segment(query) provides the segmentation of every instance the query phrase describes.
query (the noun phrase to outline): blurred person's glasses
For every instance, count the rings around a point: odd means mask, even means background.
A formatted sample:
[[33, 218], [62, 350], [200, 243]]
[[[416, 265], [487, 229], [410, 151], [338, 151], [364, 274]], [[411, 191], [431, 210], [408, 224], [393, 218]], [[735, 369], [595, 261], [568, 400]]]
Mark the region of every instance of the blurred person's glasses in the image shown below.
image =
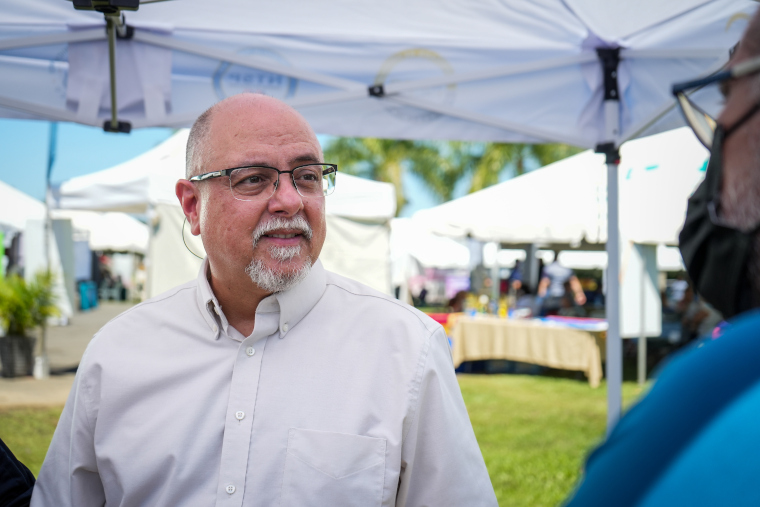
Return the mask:
[[189, 181], [196, 182], [214, 178], [227, 176], [229, 180], [229, 185], [235, 199], [244, 201], [259, 200], [266, 200], [273, 196], [280, 182], [280, 175], [289, 174], [298, 193], [305, 198], [320, 196], [327, 196], [333, 192], [335, 185], [335, 180], [338, 169], [336, 164], [307, 164], [295, 168], [289, 171], [281, 171], [275, 168], [266, 166], [248, 166], [233, 168], [201, 174], [190, 178]]
[[[760, 72], [760, 56], [737, 64], [728, 69], [720, 71], [712, 75], [687, 82], [673, 84], [672, 92], [676, 98], [679, 106], [686, 121], [702, 144], [711, 150], [714, 135], [717, 125], [716, 119], [699, 106], [693, 98], [693, 94], [711, 85], [719, 85], [725, 98], [728, 81]], [[760, 101], [741, 118], [728, 129], [733, 130], [743, 123], [760, 109]]]

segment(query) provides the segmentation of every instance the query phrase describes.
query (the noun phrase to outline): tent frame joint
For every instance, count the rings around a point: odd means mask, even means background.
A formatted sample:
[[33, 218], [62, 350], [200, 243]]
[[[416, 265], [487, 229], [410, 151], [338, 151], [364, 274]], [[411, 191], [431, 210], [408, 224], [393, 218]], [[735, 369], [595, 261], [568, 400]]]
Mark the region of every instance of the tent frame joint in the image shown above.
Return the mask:
[[116, 38], [120, 40], [131, 40], [134, 36], [135, 31], [134, 27], [123, 22], [121, 25], [116, 25]]
[[380, 98], [385, 97], [386, 94], [385, 89], [383, 84], [375, 84], [368, 87], [368, 92], [369, 96], [376, 97]]
[[606, 156], [605, 164], [619, 164], [620, 160], [620, 155], [618, 147], [613, 143], [615, 142], [599, 143], [595, 148], [595, 153], [600, 153]]
[[602, 67], [604, 86], [604, 101], [612, 100], [619, 101], [618, 74], [618, 67], [620, 60], [620, 48], [597, 48], [596, 51]]

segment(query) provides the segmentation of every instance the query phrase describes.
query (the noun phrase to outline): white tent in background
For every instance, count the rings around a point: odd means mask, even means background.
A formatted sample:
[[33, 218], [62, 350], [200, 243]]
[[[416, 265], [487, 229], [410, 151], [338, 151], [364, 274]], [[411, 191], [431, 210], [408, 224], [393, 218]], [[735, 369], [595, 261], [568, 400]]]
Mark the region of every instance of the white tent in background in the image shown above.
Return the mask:
[[[177, 180], [185, 177], [185, 152], [189, 129], [181, 129], [171, 137], [154, 148], [130, 160], [110, 168], [64, 181], [53, 189], [53, 204], [55, 208], [76, 210], [119, 211], [134, 213], [147, 213], [151, 207], [160, 204], [179, 205], [174, 191]], [[326, 202], [328, 213], [358, 220], [386, 220], [395, 215], [395, 193], [391, 185], [372, 181], [339, 173], [340, 184]]]
[[398, 289], [398, 299], [411, 303], [411, 296], [408, 285], [409, 279], [423, 274], [423, 268], [456, 269], [462, 269], [467, 270], [470, 266], [470, 253], [467, 247], [453, 239], [439, 236], [432, 233], [409, 218], [394, 218], [391, 222], [390, 250], [392, 281], [392, 286]]
[[[148, 294], [154, 295], [195, 277], [201, 261], [189, 252], [183, 243], [183, 237], [192, 251], [202, 257], [204, 253], [201, 241], [182, 229], [184, 216], [173, 191], [176, 181], [185, 177], [185, 147], [189, 130], [183, 129], [158, 146], [126, 162], [105, 170], [64, 181], [53, 190], [54, 204], [59, 209], [114, 210], [149, 214], [151, 219], [148, 271]], [[327, 268], [358, 280], [386, 293], [390, 293], [389, 236], [389, 221], [395, 214], [395, 190], [391, 184], [371, 181], [341, 173], [337, 175], [335, 191], [325, 200], [328, 226], [327, 239], [320, 258]]]
[[[597, 0], [531, 0], [472, 2], [441, 0], [335, 1], [285, 0], [263, 4], [241, 0], [150, 2], [126, 17], [134, 31], [122, 26], [115, 59], [117, 104], [110, 104], [106, 34], [100, 13], [75, 11], [63, 0], [7, 0], [0, 5], [0, 116], [23, 118], [40, 118], [102, 126], [107, 117], [110, 128], [161, 126], [188, 126], [201, 111], [220, 99], [243, 90], [260, 91], [283, 99], [299, 109], [319, 133], [413, 139], [458, 139], [539, 142], [559, 141], [608, 152], [610, 174], [615, 174], [616, 148], [630, 139], [682, 125], [669, 91], [670, 83], [714, 71], [722, 65], [757, 5], [749, 0], [641, 0], [634, 2], [601, 2]], [[610, 276], [608, 345], [609, 423], [619, 416], [622, 377], [617, 276]], [[617, 178], [610, 178], [609, 270], [619, 274], [620, 260], [617, 220]], [[718, 109], [719, 93], [705, 89], [702, 93], [710, 113]]]
[[[603, 155], [587, 151], [491, 187], [416, 213], [413, 219], [437, 234], [456, 238], [471, 237], [484, 241], [495, 241], [507, 244], [528, 244], [565, 245], [576, 248], [582, 244], [604, 244], [607, 239], [607, 173]], [[620, 182], [620, 231], [623, 239], [634, 243], [675, 245], [685, 216], [687, 199], [704, 177], [708, 153], [687, 127], [626, 143], [621, 149]]]
[[53, 207], [63, 209], [102, 211], [118, 211], [130, 213], [144, 214], [148, 212], [150, 206], [160, 204], [177, 204], [174, 187], [177, 180], [184, 177], [185, 169], [185, 150], [189, 129], [182, 129], [161, 144], [130, 160], [107, 169], [67, 180], [53, 188]]
[[[26, 279], [30, 280], [36, 272], [47, 268], [47, 260], [44, 247], [45, 241], [44, 221], [45, 217], [45, 207], [43, 203], [1, 181], [0, 182], [0, 230], [7, 241], [6, 246], [10, 246], [9, 239], [17, 234], [23, 234], [22, 251]], [[71, 300], [72, 290], [67, 290], [64, 278], [64, 270], [58, 245], [53, 231], [48, 231], [48, 241], [51, 272], [57, 274], [54, 290], [60, 315], [64, 322], [73, 315], [73, 306]]]
[[100, 212], [73, 210], [52, 210], [51, 214], [54, 219], [71, 219], [74, 230], [85, 231], [88, 236], [89, 249], [96, 251], [132, 252], [145, 255], [148, 249], [149, 233], [148, 226], [131, 216], [121, 212]]
[[394, 260], [409, 256], [413, 258], [423, 267], [446, 269], [468, 269], [470, 260], [469, 250], [466, 246], [451, 239], [433, 234], [409, 218], [396, 218], [391, 221], [391, 256]]
[[[559, 262], [564, 266], [576, 270], [604, 270], [607, 266], [607, 253], [603, 251], [565, 250], [559, 252]], [[657, 259], [657, 267], [659, 271], [681, 271], [685, 270], [678, 247], [658, 245], [656, 253]], [[497, 254], [497, 261], [500, 267], [514, 268], [516, 261], [524, 261], [526, 257], [526, 249], [500, 249]], [[554, 252], [550, 250], [538, 250], [536, 254], [547, 264], [553, 260]], [[485, 262], [485, 267], [492, 267], [489, 263]]]
[[[123, 213], [109, 213], [69, 210], [53, 210], [51, 214], [53, 221], [53, 231], [50, 236], [50, 255], [52, 271], [65, 276], [70, 283], [66, 284], [62, 275], [58, 277], [56, 288], [59, 309], [65, 320], [73, 316], [74, 278], [70, 258], [74, 253], [68, 251], [72, 241], [69, 232], [84, 232], [88, 239], [88, 245], [91, 250], [102, 250], [145, 254], [148, 244], [148, 227], [132, 217]], [[44, 251], [44, 231], [45, 207], [42, 202], [0, 181], [0, 231], [4, 232], [7, 247], [13, 235], [22, 233], [22, 254], [27, 278], [33, 276], [35, 272], [46, 268], [47, 261]]]
[[7, 233], [14, 232], [12, 233], [22, 232], [26, 225], [27, 220], [43, 220], [45, 217], [45, 205], [40, 201], [28, 195], [1, 181], [0, 182], [0, 230]]

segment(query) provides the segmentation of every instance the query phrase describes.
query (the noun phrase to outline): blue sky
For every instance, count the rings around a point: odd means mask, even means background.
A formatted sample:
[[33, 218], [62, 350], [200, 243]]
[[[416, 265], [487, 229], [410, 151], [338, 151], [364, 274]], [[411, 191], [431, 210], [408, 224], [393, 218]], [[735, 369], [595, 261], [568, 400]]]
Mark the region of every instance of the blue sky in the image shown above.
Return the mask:
[[[172, 134], [173, 130], [156, 128], [136, 130], [127, 135], [123, 134], [107, 133], [99, 128], [60, 122], [58, 129], [56, 155], [51, 177], [53, 184], [70, 178], [98, 171], [128, 160], [158, 145]], [[43, 199], [48, 153], [50, 123], [41, 121], [0, 119], [0, 180], [38, 199]], [[405, 175], [405, 182], [408, 204], [403, 211], [402, 216], [410, 216], [414, 211], [437, 205], [437, 200], [414, 175]], [[320, 142], [325, 142], [330, 137], [320, 136]]]

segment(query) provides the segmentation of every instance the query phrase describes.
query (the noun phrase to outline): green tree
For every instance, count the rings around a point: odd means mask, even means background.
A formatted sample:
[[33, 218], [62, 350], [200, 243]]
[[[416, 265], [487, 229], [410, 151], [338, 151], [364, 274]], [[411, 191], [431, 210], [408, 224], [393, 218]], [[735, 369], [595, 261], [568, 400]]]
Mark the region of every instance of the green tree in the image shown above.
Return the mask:
[[535, 161], [541, 167], [576, 154], [583, 150], [564, 144], [537, 144], [479, 143], [482, 148], [482, 155], [477, 158], [474, 164], [472, 182], [469, 192], [472, 193], [497, 183], [500, 175], [506, 167], [512, 167], [514, 177], [526, 173], [526, 162]]
[[498, 182], [500, 174], [508, 167], [512, 167], [516, 176], [526, 171], [526, 162], [532, 159], [542, 166], [581, 151], [568, 145], [553, 144], [537, 145], [523, 144], [428, 141], [403, 141], [369, 138], [335, 138], [325, 148], [326, 159], [339, 165], [341, 171], [380, 181], [390, 182], [395, 185], [397, 200], [397, 214], [407, 202], [401, 177], [405, 169], [420, 177], [434, 194], [443, 202], [450, 200], [457, 182], [471, 174], [470, 192], [480, 190]]
[[340, 171], [379, 181], [392, 183], [396, 189], [397, 213], [406, 203], [402, 180], [403, 168], [404, 164], [410, 162], [428, 165], [423, 159], [431, 154], [426, 147], [418, 146], [414, 141], [400, 141], [371, 138], [336, 138], [325, 148], [325, 160], [338, 164]]

